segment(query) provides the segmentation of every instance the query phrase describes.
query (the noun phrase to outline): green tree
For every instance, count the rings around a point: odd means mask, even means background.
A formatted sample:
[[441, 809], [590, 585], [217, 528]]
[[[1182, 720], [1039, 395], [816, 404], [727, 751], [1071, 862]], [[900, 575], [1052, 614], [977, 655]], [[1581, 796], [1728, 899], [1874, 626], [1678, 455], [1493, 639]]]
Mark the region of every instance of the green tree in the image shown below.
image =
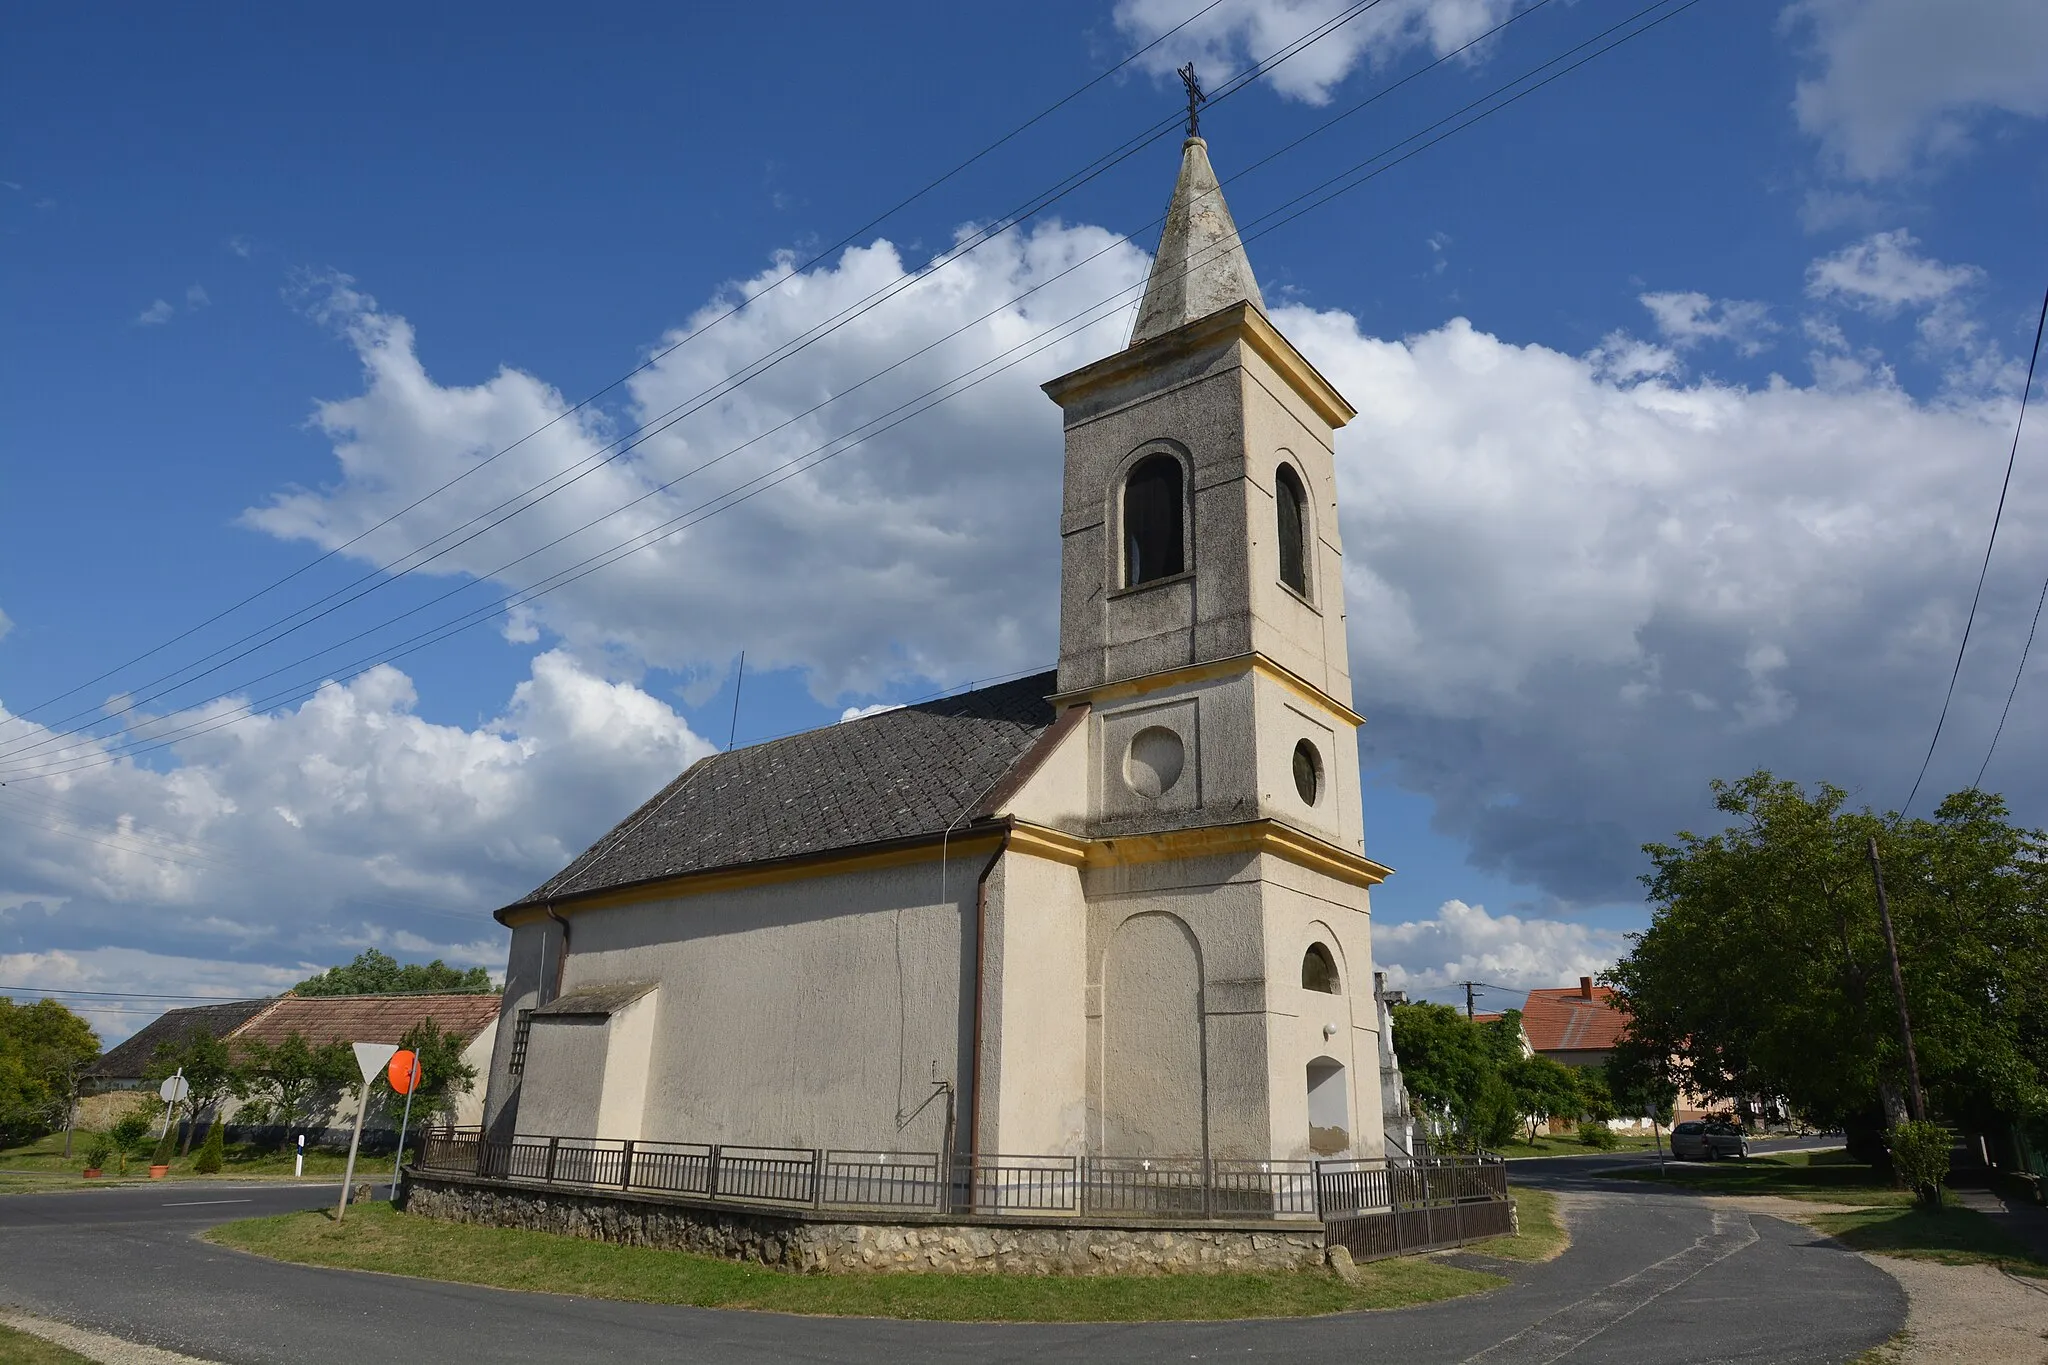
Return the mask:
[[348, 964], [333, 967], [294, 986], [293, 993], [303, 996], [445, 992], [484, 994], [494, 989], [485, 968], [475, 967], [465, 970], [449, 966], [438, 958], [427, 964], [402, 963], [380, 951], [367, 948]]
[[1607, 978], [1631, 1018], [1623, 1055], [1635, 1078], [1739, 1105], [1757, 1097], [1780, 1096], [1806, 1116], [1873, 1139], [1904, 1109], [1905, 1067], [1867, 849], [1875, 836], [1883, 862], [1921, 1071], [1934, 1110], [1967, 1127], [2041, 1122], [2048, 1111], [2048, 850], [2041, 832], [2014, 827], [1999, 796], [1973, 791], [1951, 795], [1928, 820], [1846, 810], [1843, 790], [1823, 784], [1810, 792], [1761, 770], [1740, 781], [1713, 784], [1717, 807], [1736, 821], [1714, 836], [1680, 832], [1674, 845], [1648, 845], [1653, 923]]
[[1535, 1142], [1541, 1122], [1553, 1117], [1580, 1118], [1585, 1110], [1585, 1097], [1575, 1070], [1550, 1058], [1541, 1056], [1516, 1056], [1501, 1072], [1514, 1099], [1517, 1113], [1528, 1126], [1529, 1140]]
[[120, 1173], [125, 1174], [129, 1163], [147, 1143], [152, 1122], [150, 1115], [146, 1110], [135, 1110], [125, 1115], [112, 1126], [108, 1134], [117, 1155]]
[[200, 1113], [209, 1112], [218, 1117], [227, 1100], [246, 1093], [249, 1075], [226, 1043], [203, 1027], [194, 1027], [181, 1038], [160, 1042], [144, 1075], [156, 1083], [180, 1071], [189, 1085], [186, 1113], [189, 1119], [181, 1151], [188, 1155]]
[[57, 1001], [46, 999], [24, 1005], [0, 998], [0, 1144], [11, 1145], [37, 1137], [67, 1122], [83, 1070], [100, 1055], [100, 1040], [86, 1022]]
[[219, 1174], [225, 1162], [225, 1123], [217, 1118], [209, 1127], [206, 1139], [202, 1142], [199, 1154], [194, 1160], [192, 1169], [198, 1174]]
[[314, 1097], [352, 1086], [360, 1078], [350, 1046], [337, 1040], [316, 1047], [295, 1031], [275, 1046], [256, 1041], [247, 1044], [242, 1055], [247, 1097], [261, 1107], [262, 1120], [288, 1131], [298, 1126]]
[[1392, 1010], [1394, 1040], [1408, 1088], [1436, 1130], [1434, 1136], [1440, 1144], [1460, 1135], [1471, 1145], [1495, 1145], [1512, 1137], [1518, 1124], [1512, 1094], [1501, 1076], [1498, 1040], [1450, 1006], [1425, 1002], [1397, 1004]]

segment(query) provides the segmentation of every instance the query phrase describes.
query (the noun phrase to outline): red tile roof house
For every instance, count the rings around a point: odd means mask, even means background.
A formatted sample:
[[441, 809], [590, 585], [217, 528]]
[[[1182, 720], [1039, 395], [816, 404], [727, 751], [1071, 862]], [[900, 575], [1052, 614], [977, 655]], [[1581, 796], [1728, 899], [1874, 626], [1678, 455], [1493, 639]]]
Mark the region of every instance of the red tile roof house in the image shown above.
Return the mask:
[[[1571, 1067], [1603, 1066], [1619, 1042], [1628, 1017], [1608, 988], [1595, 985], [1590, 976], [1582, 976], [1577, 987], [1541, 988], [1530, 991], [1523, 1009], [1523, 1033], [1533, 1052]], [[1696, 1118], [1706, 1111], [1697, 1098], [1680, 1093], [1674, 1118]], [[1616, 1121], [1617, 1126], [1643, 1127], [1642, 1121], [1632, 1116]]]
[[[477, 1081], [444, 1118], [461, 1125], [479, 1123], [502, 997], [495, 993], [279, 997], [170, 1011], [106, 1053], [87, 1075], [98, 1090], [113, 1091], [147, 1089], [144, 1075], [159, 1043], [175, 1041], [199, 1028], [235, 1046], [255, 1043], [274, 1046], [295, 1032], [316, 1046], [332, 1041], [397, 1043], [408, 1029], [427, 1018], [464, 1039], [463, 1059], [477, 1072]], [[354, 1112], [352, 1094], [330, 1098], [324, 1108], [318, 1101], [303, 1126], [311, 1143], [341, 1131], [344, 1140]], [[400, 1115], [374, 1112], [366, 1119], [366, 1132], [397, 1127]], [[226, 1115], [232, 1129], [245, 1111], [254, 1116], [251, 1104], [230, 1101]]]

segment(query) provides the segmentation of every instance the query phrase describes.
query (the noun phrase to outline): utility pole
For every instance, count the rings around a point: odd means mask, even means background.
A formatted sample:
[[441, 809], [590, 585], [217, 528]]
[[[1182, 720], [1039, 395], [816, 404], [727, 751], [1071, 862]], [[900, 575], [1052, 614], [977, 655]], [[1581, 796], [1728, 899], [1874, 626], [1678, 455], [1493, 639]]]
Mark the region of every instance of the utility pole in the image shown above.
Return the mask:
[[1460, 983], [1464, 988], [1466, 999], [1466, 1006], [1468, 1021], [1472, 1020], [1475, 1016], [1474, 992], [1475, 986], [1479, 983], [1469, 981]]
[[1877, 842], [1874, 834], [1869, 837], [1868, 852], [1873, 871], [1877, 901], [1886, 944], [1891, 978], [1898, 1012], [1908, 1074], [1910, 1113], [1914, 1121], [1923, 1121], [1927, 1118], [1924, 1095], [1921, 1086], [1896, 941], [1883, 880]]

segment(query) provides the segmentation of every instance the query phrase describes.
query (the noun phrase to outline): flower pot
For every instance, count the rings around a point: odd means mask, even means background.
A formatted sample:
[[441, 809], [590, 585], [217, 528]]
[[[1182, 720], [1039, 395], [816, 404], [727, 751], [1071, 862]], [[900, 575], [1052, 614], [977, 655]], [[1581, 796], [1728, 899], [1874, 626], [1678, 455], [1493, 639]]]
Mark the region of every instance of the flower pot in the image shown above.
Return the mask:
[[170, 1168], [168, 1164], [154, 1164], [149, 1167], [149, 1175], [152, 1180], [162, 1179], [167, 1176]]
[[96, 1179], [101, 1177], [103, 1173], [102, 1169], [97, 1167], [87, 1168], [82, 1172], [84, 1179]]

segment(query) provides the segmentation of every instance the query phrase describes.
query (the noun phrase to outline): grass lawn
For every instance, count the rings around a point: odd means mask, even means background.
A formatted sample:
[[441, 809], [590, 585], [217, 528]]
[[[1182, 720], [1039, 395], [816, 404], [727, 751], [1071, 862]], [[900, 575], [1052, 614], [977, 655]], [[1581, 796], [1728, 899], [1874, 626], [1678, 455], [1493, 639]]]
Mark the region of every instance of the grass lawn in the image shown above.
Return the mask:
[[1912, 1194], [1896, 1187], [1870, 1167], [1852, 1160], [1842, 1151], [1784, 1153], [1715, 1162], [1670, 1162], [1662, 1173], [1654, 1169], [1608, 1172], [1603, 1178], [1636, 1180], [1707, 1193], [1734, 1195], [1779, 1195], [1799, 1199], [1874, 1207], [1911, 1205]]
[[88, 1358], [34, 1336], [0, 1325], [0, 1365], [91, 1365]]
[[[59, 1183], [81, 1183], [85, 1153], [94, 1136], [85, 1132], [74, 1133], [70, 1158], [63, 1155], [64, 1135], [55, 1133], [29, 1144], [0, 1150], [0, 1193], [48, 1189]], [[171, 1155], [169, 1178], [198, 1178], [291, 1177], [296, 1153], [291, 1149], [259, 1149], [246, 1143], [226, 1146], [224, 1168], [215, 1176], [201, 1177], [191, 1169], [198, 1151], [188, 1156]], [[346, 1168], [346, 1154], [308, 1149], [305, 1161], [305, 1176], [331, 1179], [340, 1176]], [[379, 1170], [389, 1179], [392, 1155], [358, 1156], [357, 1179], [374, 1179]], [[147, 1178], [150, 1152], [130, 1161], [125, 1178], [121, 1175], [118, 1160], [109, 1159], [104, 1179]]]
[[1519, 1137], [1495, 1149], [1502, 1155], [1509, 1157], [1592, 1155], [1607, 1150], [1622, 1152], [1644, 1151], [1653, 1149], [1653, 1138], [1647, 1134], [1615, 1133], [1616, 1145], [1611, 1149], [1601, 1149], [1582, 1143], [1575, 1133], [1541, 1133], [1532, 1144]]
[[1806, 1201], [1857, 1206], [1854, 1213], [1815, 1213], [1802, 1220], [1859, 1251], [1932, 1260], [1947, 1264], [1989, 1264], [2017, 1273], [2048, 1278], [2048, 1266], [1980, 1213], [1952, 1205], [1935, 1214], [1914, 1206], [1913, 1197], [1868, 1166], [1854, 1161], [1842, 1151], [1807, 1153], [1785, 1153], [1743, 1161], [1674, 1165], [1661, 1177], [1655, 1170], [1617, 1173], [1612, 1178], [1637, 1180], [1723, 1195], [1779, 1195]]
[[1553, 1259], [1569, 1245], [1569, 1236], [1557, 1216], [1556, 1194], [1546, 1191], [1511, 1186], [1511, 1193], [1517, 1207], [1518, 1234], [1472, 1244], [1466, 1250], [1479, 1254], [1526, 1262], [1540, 1262]]
[[300, 1213], [224, 1224], [205, 1234], [211, 1242], [292, 1262], [382, 1272], [521, 1290], [558, 1292], [589, 1297], [808, 1314], [962, 1321], [1100, 1322], [1298, 1316], [1406, 1306], [1478, 1292], [1506, 1283], [1501, 1278], [1415, 1257], [1361, 1265], [1361, 1283], [1353, 1288], [1328, 1272], [1115, 1277], [930, 1274], [825, 1275], [802, 1274], [678, 1252], [617, 1245], [543, 1233], [455, 1224], [397, 1213], [385, 1202], [358, 1205], [339, 1226], [327, 1212]]
[[1854, 1213], [1814, 1215], [1812, 1224], [1856, 1250], [1928, 1260], [1946, 1264], [1991, 1264], [2012, 1273], [2048, 1278], [2048, 1262], [2033, 1257], [2025, 1247], [1977, 1211], [1951, 1206], [1934, 1213], [1917, 1207], [1868, 1208]]

